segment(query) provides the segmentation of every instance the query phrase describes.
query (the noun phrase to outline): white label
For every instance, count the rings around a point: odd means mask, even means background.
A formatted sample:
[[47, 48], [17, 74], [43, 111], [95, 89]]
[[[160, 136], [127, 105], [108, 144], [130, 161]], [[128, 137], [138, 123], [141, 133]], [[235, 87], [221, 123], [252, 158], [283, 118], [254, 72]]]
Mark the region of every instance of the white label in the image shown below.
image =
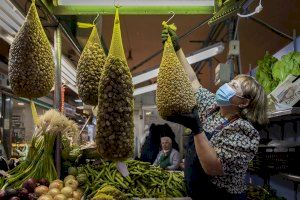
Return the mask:
[[128, 176], [129, 174], [128, 168], [127, 167], [125, 163], [123, 162], [118, 162], [116, 166], [118, 170], [122, 175], [124, 177]]
[[10, 124], [9, 119], [4, 119], [4, 130], [9, 130], [9, 128]]

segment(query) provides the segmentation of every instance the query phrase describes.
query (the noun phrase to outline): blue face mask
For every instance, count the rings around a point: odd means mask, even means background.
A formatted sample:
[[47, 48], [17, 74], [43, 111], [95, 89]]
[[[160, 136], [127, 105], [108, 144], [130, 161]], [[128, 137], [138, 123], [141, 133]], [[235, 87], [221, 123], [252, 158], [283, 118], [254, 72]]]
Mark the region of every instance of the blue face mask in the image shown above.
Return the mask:
[[216, 101], [219, 106], [227, 106], [231, 105], [230, 99], [234, 96], [236, 95], [236, 91], [231, 88], [228, 83], [226, 83], [220, 87], [217, 91], [215, 97]]

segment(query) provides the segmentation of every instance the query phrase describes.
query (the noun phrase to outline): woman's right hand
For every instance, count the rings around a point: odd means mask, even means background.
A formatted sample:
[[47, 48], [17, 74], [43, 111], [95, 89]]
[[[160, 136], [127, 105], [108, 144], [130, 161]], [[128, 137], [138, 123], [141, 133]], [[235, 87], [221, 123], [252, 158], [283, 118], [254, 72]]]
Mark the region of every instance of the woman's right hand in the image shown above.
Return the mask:
[[200, 120], [197, 107], [195, 106], [192, 111], [191, 113], [187, 114], [178, 114], [171, 116], [167, 117], [167, 120], [172, 122], [180, 124], [186, 127], [187, 128], [191, 129], [192, 133], [195, 135], [196, 135], [203, 132], [202, 124]]

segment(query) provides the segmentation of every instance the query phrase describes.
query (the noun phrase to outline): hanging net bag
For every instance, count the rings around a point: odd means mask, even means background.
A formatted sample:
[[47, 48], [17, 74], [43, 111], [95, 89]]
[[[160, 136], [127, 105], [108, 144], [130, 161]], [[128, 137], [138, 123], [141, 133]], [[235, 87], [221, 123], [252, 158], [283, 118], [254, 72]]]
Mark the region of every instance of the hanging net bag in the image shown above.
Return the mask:
[[122, 161], [133, 155], [133, 139], [134, 135], [133, 130], [134, 126], [133, 121], [133, 90], [132, 77], [125, 56], [122, 41], [118, 8], [116, 8], [112, 38], [109, 53], [99, 83], [98, 101], [97, 122], [97, 131], [96, 138], [97, 148], [100, 154], [104, 159], [116, 161]]
[[106, 58], [106, 56], [99, 37], [97, 29], [95, 25], [87, 26], [82, 26], [85, 24], [80, 23], [79, 26], [81, 28], [87, 28], [92, 26], [93, 28], [82, 53], [79, 60], [77, 67], [77, 80], [78, 92], [79, 96], [85, 104], [97, 106], [98, 102], [98, 86], [103, 68]]
[[41, 24], [35, 4], [33, 0], [24, 23], [15, 37], [10, 48], [9, 54], [8, 71], [9, 79], [12, 91], [16, 96], [32, 99], [48, 95], [54, 83], [54, 61], [50, 43]]
[[[159, 114], [164, 120], [168, 117], [173, 115], [186, 113], [190, 113], [195, 105], [196, 105], [196, 101], [192, 87], [187, 75], [175, 52], [170, 35], [164, 45], [164, 49], [161, 63], [160, 64], [157, 80], [156, 102]], [[176, 31], [176, 28], [174, 24], [170, 25], [167, 25], [166, 22], [163, 22], [163, 27]]]

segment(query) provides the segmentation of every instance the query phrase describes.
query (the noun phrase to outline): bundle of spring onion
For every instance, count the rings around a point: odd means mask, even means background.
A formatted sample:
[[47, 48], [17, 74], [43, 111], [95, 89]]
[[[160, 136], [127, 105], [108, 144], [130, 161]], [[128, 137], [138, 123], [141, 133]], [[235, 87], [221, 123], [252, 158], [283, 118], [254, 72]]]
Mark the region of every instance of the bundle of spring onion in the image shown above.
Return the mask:
[[[8, 176], [6, 180], [5, 185], [1, 188], [4, 189], [7, 187], [16, 188], [20, 188], [25, 181], [30, 178], [40, 179], [44, 178], [50, 181], [57, 179], [57, 173], [54, 166], [53, 155], [55, 140], [58, 135], [61, 134], [63, 139], [63, 145], [71, 145], [77, 140], [78, 136], [78, 128], [76, 124], [72, 121], [67, 118], [62, 114], [54, 110], [48, 110], [44, 115], [40, 116], [39, 120], [32, 138], [31, 145], [27, 158], [22, 163], [12, 170], [8, 172]], [[68, 141], [67, 143], [64, 141]]]

